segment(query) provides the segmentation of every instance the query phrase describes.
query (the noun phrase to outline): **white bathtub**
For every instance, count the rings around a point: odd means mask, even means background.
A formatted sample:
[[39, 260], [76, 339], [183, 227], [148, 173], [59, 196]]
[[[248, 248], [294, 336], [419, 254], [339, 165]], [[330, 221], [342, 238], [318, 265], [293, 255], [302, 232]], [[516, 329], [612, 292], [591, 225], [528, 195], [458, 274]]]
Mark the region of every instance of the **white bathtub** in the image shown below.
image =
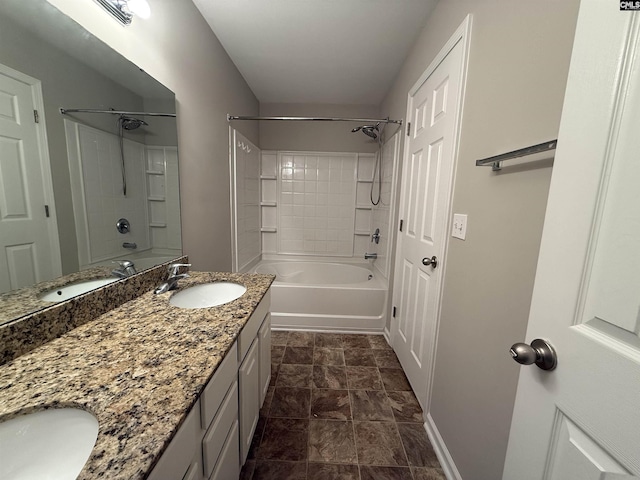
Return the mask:
[[309, 261], [263, 260], [254, 268], [253, 272], [277, 275], [272, 287], [271, 300], [271, 319], [273, 328], [324, 331], [365, 332], [382, 332], [385, 322], [385, 306], [387, 294], [386, 281], [373, 273], [368, 264], [344, 264], [331, 262]]

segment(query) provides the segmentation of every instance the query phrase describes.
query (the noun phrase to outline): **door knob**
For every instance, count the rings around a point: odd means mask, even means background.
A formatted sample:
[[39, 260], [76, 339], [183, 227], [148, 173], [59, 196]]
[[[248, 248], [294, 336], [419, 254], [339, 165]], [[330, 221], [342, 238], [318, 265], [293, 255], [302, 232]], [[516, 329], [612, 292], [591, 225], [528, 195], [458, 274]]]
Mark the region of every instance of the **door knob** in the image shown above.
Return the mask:
[[435, 269], [437, 267], [438, 263], [437, 257], [436, 256], [432, 256], [431, 258], [426, 257], [422, 259], [422, 264], [426, 266], [430, 266]]
[[521, 364], [526, 365], [536, 364], [540, 368], [544, 370], [553, 370], [557, 365], [557, 355], [553, 347], [547, 341], [540, 339], [534, 339], [530, 345], [523, 343], [517, 343], [512, 346], [510, 350], [510, 354], [515, 361]]

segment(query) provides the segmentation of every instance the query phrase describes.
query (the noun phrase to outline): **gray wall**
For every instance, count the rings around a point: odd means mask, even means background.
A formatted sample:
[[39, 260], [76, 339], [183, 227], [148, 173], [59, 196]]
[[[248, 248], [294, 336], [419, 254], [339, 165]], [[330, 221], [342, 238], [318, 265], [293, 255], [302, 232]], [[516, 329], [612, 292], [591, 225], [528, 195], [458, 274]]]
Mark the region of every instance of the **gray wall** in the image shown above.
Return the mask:
[[430, 413], [463, 478], [467, 480], [501, 479], [519, 370], [508, 354], [509, 345], [524, 340], [551, 171], [549, 162], [525, 163], [520, 166], [506, 167], [499, 175], [473, 165], [477, 159], [556, 138], [558, 129], [579, 0], [558, 1], [552, 0], [524, 3], [511, 0], [442, 0], [435, 8], [382, 105], [382, 115], [405, 116], [407, 92], [469, 12], [474, 15], [461, 140], [454, 191], [453, 211], [470, 215], [466, 241], [451, 239], [445, 267], [444, 292]]
[[[258, 102], [246, 83], [197, 9], [190, 1], [157, 0], [151, 1], [152, 15], [148, 20], [135, 19], [131, 26], [123, 27], [111, 18], [98, 4], [84, 0], [47, 0], [72, 18], [176, 93], [179, 150], [183, 249], [189, 256], [195, 270], [229, 271], [231, 267], [231, 236], [228, 131], [227, 113], [242, 115], [257, 115], [259, 111]], [[258, 127], [254, 122], [244, 122], [237, 128], [254, 143], [259, 144]]]
[[[58, 112], [59, 107], [74, 108], [112, 108], [137, 111], [143, 109], [143, 98], [109, 79], [58, 49], [28, 32], [5, 16], [0, 15], [0, 63], [40, 80], [42, 84], [49, 151], [61, 253], [63, 275], [79, 270], [77, 242], [63, 116]], [[116, 133], [115, 117], [107, 115], [79, 115], [76, 119], [80, 119], [83, 123], [102, 130]], [[171, 119], [172, 127], [175, 133], [175, 122]], [[143, 143], [145, 138], [134, 138]]]
[[[260, 149], [266, 150], [326, 151], [331, 152], [356, 152], [367, 153], [377, 151], [377, 143], [360, 132], [351, 133], [351, 129], [361, 124], [354, 122], [296, 122], [262, 121], [260, 127]], [[378, 106], [364, 105], [279, 104], [264, 104], [260, 104], [260, 115], [265, 116], [343, 117], [358, 118], [379, 118]], [[241, 122], [234, 122], [235, 126]]]

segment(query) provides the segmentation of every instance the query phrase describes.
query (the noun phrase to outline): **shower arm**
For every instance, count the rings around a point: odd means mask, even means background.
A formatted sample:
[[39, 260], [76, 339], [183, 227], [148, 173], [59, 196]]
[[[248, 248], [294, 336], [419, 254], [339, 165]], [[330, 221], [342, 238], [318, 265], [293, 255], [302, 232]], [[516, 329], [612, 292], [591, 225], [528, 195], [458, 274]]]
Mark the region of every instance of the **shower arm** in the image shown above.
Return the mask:
[[148, 112], [135, 112], [129, 111], [111, 110], [89, 109], [71, 109], [59, 108], [60, 114], [64, 115], [72, 113], [93, 113], [110, 114], [121, 115], [144, 116], [167, 117], [171, 117], [175, 118], [177, 115], [174, 113]]
[[378, 123], [382, 123], [389, 124], [389, 123], [401, 125], [403, 124], [403, 119], [397, 120], [387, 118], [383, 119], [359, 118], [326, 117], [296, 117], [274, 116], [236, 116], [227, 114], [227, 121], [242, 120], [276, 121], [339, 121], [348, 122], [371, 123], [373, 124]]

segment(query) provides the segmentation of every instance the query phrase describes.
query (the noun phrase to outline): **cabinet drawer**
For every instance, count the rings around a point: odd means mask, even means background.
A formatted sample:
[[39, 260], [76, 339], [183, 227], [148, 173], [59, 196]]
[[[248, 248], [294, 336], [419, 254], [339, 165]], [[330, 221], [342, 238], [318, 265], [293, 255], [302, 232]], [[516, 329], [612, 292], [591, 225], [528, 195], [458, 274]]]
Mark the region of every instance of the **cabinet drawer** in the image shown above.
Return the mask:
[[149, 476], [148, 480], [182, 479], [189, 468], [195, 449], [197, 449], [201, 434], [200, 423], [200, 409], [197, 401], [176, 434], [173, 438]]
[[236, 380], [238, 367], [237, 356], [237, 345], [235, 342], [207, 385], [200, 399], [201, 409], [201, 426], [203, 430], [206, 430], [213, 420], [232, 382]]
[[239, 441], [238, 423], [236, 420], [230, 430], [216, 466], [210, 480], [226, 480], [239, 478], [240, 474], [240, 468], [239, 451], [238, 447]]
[[238, 361], [241, 363], [248, 351], [253, 341], [256, 337], [264, 319], [270, 309], [270, 289], [269, 289], [246, 324], [243, 328], [238, 338]]
[[206, 434], [203, 440], [203, 461], [205, 477], [210, 476], [217, 462], [224, 445], [227, 434], [238, 417], [238, 384], [236, 380], [232, 385], [227, 394], [214, 420]]

